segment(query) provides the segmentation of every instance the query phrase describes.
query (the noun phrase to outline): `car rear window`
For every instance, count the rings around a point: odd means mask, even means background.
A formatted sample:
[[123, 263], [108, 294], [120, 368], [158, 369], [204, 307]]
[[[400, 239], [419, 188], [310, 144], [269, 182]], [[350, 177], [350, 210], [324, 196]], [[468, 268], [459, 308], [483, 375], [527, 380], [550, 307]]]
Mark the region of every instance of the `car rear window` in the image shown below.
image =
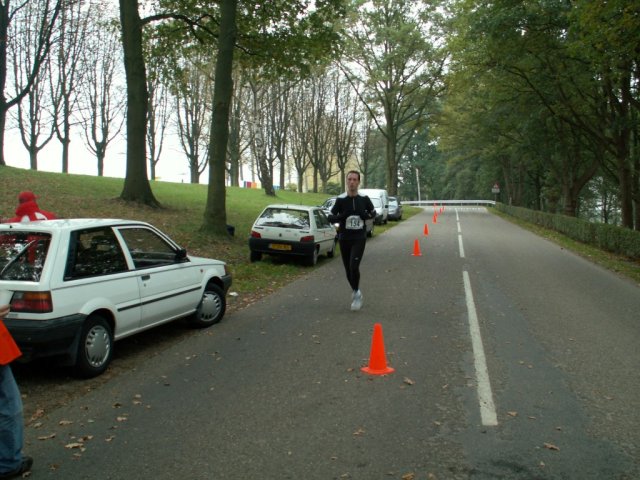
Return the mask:
[[23, 231], [18, 232], [14, 231], [0, 232], [0, 280], [28, 281], [32, 281], [36, 282], [40, 279], [51, 240], [51, 236], [47, 233]]
[[71, 238], [65, 280], [71, 280], [123, 272], [127, 270], [127, 264], [121, 248], [111, 228], [101, 228], [99, 229], [90, 229], [73, 232]]
[[309, 213], [305, 210], [286, 209], [278, 208], [267, 208], [256, 221], [256, 226], [264, 226], [299, 229], [310, 229], [310, 224]]

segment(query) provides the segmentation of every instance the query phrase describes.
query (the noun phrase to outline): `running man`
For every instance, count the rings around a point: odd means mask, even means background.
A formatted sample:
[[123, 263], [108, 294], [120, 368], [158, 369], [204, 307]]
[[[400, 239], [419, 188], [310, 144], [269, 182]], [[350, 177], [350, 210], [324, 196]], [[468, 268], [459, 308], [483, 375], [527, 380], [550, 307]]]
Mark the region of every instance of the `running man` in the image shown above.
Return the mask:
[[338, 197], [332, 209], [329, 219], [332, 223], [339, 222], [339, 241], [342, 259], [346, 273], [347, 279], [353, 291], [351, 309], [355, 311], [361, 309], [363, 297], [359, 287], [360, 279], [360, 263], [363, 257], [366, 243], [366, 228], [365, 221], [375, 218], [376, 211], [369, 197], [359, 195], [360, 175], [358, 171], [353, 170], [348, 172], [346, 180], [347, 184], [347, 191]]

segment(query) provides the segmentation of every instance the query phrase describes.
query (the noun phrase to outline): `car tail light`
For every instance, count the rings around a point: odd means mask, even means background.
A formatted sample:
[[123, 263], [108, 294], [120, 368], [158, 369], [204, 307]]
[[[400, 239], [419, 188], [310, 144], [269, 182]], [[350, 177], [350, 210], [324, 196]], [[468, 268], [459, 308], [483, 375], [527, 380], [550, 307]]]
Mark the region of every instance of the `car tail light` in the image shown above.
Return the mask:
[[53, 308], [51, 296], [51, 292], [15, 292], [11, 302], [11, 311], [16, 312], [45, 313], [52, 312]]
[[312, 235], [308, 235], [310, 236], [305, 236], [300, 239], [301, 242], [314, 242], [314, 236]]
[[252, 230], [251, 233], [251, 237], [256, 238], [261, 238], [261, 234], [257, 232]]

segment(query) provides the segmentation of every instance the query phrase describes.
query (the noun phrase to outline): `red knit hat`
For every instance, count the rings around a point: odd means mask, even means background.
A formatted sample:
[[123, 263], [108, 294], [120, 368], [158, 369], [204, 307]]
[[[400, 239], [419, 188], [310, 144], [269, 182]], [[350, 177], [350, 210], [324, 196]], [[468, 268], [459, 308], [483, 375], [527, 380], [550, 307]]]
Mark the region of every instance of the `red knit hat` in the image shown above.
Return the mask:
[[23, 203], [36, 200], [36, 196], [33, 192], [29, 191], [24, 191], [19, 194], [18, 199], [19, 203]]

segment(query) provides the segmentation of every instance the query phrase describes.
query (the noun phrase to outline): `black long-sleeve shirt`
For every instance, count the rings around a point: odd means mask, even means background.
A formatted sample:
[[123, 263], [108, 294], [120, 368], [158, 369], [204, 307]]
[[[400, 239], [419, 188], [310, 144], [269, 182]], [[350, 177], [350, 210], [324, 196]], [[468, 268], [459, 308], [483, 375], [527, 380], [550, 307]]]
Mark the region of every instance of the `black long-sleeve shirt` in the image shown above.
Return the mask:
[[366, 229], [365, 220], [373, 219], [376, 215], [375, 209], [369, 197], [367, 196], [357, 195], [353, 197], [349, 196], [346, 193], [339, 196], [331, 210], [330, 221], [339, 223], [339, 239], [346, 239], [366, 238]]

